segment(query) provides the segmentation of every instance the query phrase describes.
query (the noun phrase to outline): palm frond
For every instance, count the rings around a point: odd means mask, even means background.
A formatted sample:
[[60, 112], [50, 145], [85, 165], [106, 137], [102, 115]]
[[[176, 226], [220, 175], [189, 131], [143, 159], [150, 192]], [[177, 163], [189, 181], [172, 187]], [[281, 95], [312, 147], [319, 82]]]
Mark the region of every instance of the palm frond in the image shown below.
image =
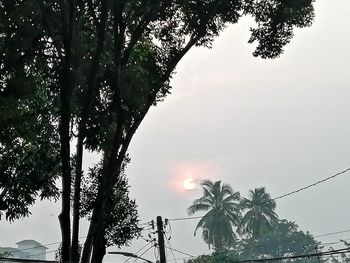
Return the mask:
[[225, 183], [223, 184], [222, 185], [222, 189], [221, 191], [229, 195], [231, 195], [235, 192], [234, 191], [231, 186]]
[[200, 220], [197, 225], [194, 232], [194, 237], [196, 234], [196, 230], [197, 232], [198, 228], [202, 227], [202, 226], [207, 224], [211, 222], [212, 222], [215, 212], [216, 211], [211, 210], [205, 214]]
[[201, 198], [208, 198], [206, 199], [211, 200], [211, 203], [214, 204], [215, 202], [215, 198], [213, 194], [212, 194], [210, 190], [203, 186], [203, 197]]
[[201, 186], [204, 187], [213, 188], [214, 183], [210, 180], [208, 179], [206, 179], [201, 182]]
[[224, 199], [222, 201], [223, 203], [227, 203], [235, 201], [239, 201], [240, 199], [240, 193], [238, 192], [236, 192], [228, 196]]
[[187, 211], [188, 215], [192, 215], [197, 212], [204, 211], [208, 211], [210, 209], [210, 205], [202, 203], [197, 203], [195, 204], [194, 204], [189, 207], [188, 207]]

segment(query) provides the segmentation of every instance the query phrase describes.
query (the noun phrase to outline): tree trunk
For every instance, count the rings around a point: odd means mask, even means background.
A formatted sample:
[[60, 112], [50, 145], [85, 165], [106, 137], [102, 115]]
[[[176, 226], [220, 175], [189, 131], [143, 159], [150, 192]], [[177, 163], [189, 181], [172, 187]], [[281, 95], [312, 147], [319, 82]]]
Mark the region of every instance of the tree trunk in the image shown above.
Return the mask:
[[103, 50], [104, 43], [105, 39], [105, 29], [107, 18], [108, 11], [107, 8], [107, 1], [103, 0], [101, 5], [101, 22], [95, 26], [98, 33], [98, 41], [95, 52], [92, 62], [90, 66], [89, 76], [87, 78], [87, 84], [88, 88], [82, 111], [82, 115], [81, 120], [79, 124], [78, 130], [77, 153], [76, 174], [75, 176], [73, 214], [73, 223], [72, 246], [72, 250], [71, 254], [73, 262], [79, 262], [79, 231], [80, 209], [81, 180], [83, 171], [82, 172], [83, 149], [83, 141], [85, 137], [86, 126], [86, 122], [89, 116], [91, 109], [91, 105], [96, 93], [96, 78]]
[[[90, 223], [88, 234], [86, 241], [85, 240], [81, 261], [83, 263], [89, 263], [91, 256], [92, 252], [98, 253], [99, 249], [98, 248], [99, 244], [103, 241], [102, 239], [104, 235], [104, 226], [103, 221], [105, 215], [107, 202], [107, 191], [104, 195], [102, 192], [109, 189], [101, 187], [98, 194], [95, 205]], [[94, 254], [91, 260], [97, 260], [98, 256]]]
[[61, 1], [61, 17], [62, 29], [63, 43], [65, 51], [64, 57], [62, 59], [62, 69], [60, 77], [60, 97], [61, 101], [60, 110], [60, 120], [59, 127], [60, 143], [61, 147], [60, 152], [62, 171], [62, 208], [61, 213], [59, 216], [62, 238], [62, 246], [61, 253], [62, 262], [70, 262], [71, 242], [71, 224], [70, 220], [71, 198], [71, 177], [70, 154], [70, 129], [71, 107], [71, 97], [73, 89], [72, 62], [72, 44], [74, 25], [75, 1], [71, 0], [72, 1]]
[[79, 231], [80, 209], [80, 205], [81, 185], [82, 173], [83, 173], [82, 169], [83, 149], [83, 136], [82, 131], [79, 131], [77, 143], [76, 148], [76, 159], [75, 176], [74, 187], [73, 210], [73, 214], [72, 237], [71, 259], [73, 263], [79, 263]]
[[[123, 159], [117, 158], [117, 150], [115, 145], [114, 149], [115, 148], [109, 156], [110, 157], [105, 157], [105, 163], [102, 176], [100, 183], [98, 187], [98, 192], [91, 219], [87, 238], [84, 244], [81, 263], [88, 263], [91, 257], [91, 253], [94, 252], [92, 259], [95, 262], [101, 258], [101, 248], [99, 248], [100, 244], [104, 242], [104, 220], [108, 198], [111, 196], [115, 182], [119, 178], [120, 174], [120, 168], [122, 164]], [[117, 131], [116, 134], [120, 134]]]
[[106, 247], [107, 243], [105, 237], [104, 239], [105, 234], [105, 230], [104, 225], [103, 226], [97, 229], [94, 239], [93, 244], [93, 249], [91, 263], [102, 263], [104, 257], [106, 253]]
[[71, 241], [70, 236], [71, 232], [70, 219], [70, 205], [71, 183], [70, 151], [70, 138], [69, 134], [70, 118], [70, 104], [71, 84], [69, 64], [65, 63], [62, 75], [60, 95], [61, 101], [60, 128], [59, 126], [60, 143], [61, 147], [60, 151], [62, 175], [62, 208], [61, 213], [59, 216], [59, 220], [61, 229], [62, 239], [62, 262], [70, 262], [70, 243]]

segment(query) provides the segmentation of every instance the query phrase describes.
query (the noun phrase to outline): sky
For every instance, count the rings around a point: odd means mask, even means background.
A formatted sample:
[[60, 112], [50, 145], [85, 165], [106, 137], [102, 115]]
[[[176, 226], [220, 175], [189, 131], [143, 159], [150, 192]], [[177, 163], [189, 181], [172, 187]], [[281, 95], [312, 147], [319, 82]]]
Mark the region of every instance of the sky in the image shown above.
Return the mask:
[[[212, 49], [195, 48], [181, 61], [172, 80], [172, 94], [151, 110], [136, 133], [129, 150], [131, 161], [126, 171], [131, 187], [131, 195], [137, 201], [141, 222], [147, 222], [159, 215], [168, 219], [187, 217], [186, 208], [202, 194], [198, 184], [202, 179], [219, 180], [229, 184], [244, 197], [250, 189], [263, 186], [274, 198], [329, 176], [350, 167], [350, 61], [350, 10], [350, 0], [319, 0], [315, 3], [316, 15], [313, 27], [296, 30], [294, 37], [280, 58], [273, 60], [263, 60], [252, 56], [254, 45], [247, 44], [251, 20], [245, 17], [238, 24], [228, 27], [215, 41]], [[302, 230], [318, 235], [350, 229], [349, 192], [350, 173], [346, 173], [322, 184], [277, 201], [277, 213], [280, 217], [296, 222]], [[22, 239], [34, 239], [46, 245], [60, 241], [60, 232], [57, 218], [60, 205], [44, 202], [33, 206], [31, 217], [11, 223], [0, 221], [0, 246], [13, 246]], [[194, 237], [193, 232], [198, 220], [171, 221], [171, 247], [192, 255], [198, 255], [210, 252], [199, 236]], [[182, 188], [183, 180], [191, 176], [198, 185], [191, 192]], [[350, 232], [318, 238], [325, 242], [337, 241], [341, 238], [350, 238]], [[141, 239], [121, 251], [136, 252], [147, 243]], [[106, 262], [123, 262], [125, 258], [118, 256], [106, 256]], [[88, 155], [85, 164], [97, 162], [96, 156]], [[154, 252], [152, 248], [144, 257], [154, 261]], [[57, 249], [56, 244], [48, 246], [50, 251]], [[185, 256], [174, 252], [176, 259]], [[85, 236], [83, 224], [81, 236]], [[52, 258], [54, 253], [50, 253], [47, 258]], [[173, 255], [168, 250], [170, 260]], [[108, 251], [119, 251], [112, 248]]]

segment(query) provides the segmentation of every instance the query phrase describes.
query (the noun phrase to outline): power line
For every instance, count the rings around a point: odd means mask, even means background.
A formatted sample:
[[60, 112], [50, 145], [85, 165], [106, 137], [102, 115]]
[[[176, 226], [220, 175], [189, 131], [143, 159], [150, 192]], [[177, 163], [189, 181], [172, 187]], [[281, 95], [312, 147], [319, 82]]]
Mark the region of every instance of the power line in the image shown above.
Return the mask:
[[[61, 243], [61, 241], [56, 241], [58, 242], [54, 242], [40, 245], [32, 247], [19, 250], [14, 253], [22, 252], [28, 250], [30, 250], [34, 248], [37, 248], [49, 246], [56, 245]], [[80, 239], [88, 237], [86, 236], [82, 236], [80, 237], [78, 238]], [[48, 251], [47, 253], [49, 253]]]
[[[275, 245], [280, 244], [286, 244], [294, 242], [293, 240], [282, 240], [279, 241], [275, 240], [277, 241], [268, 242], [259, 245], [242, 248], [238, 251], [245, 251], [258, 248], [261, 248], [275, 244]], [[337, 241], [335, 242], [321, 243], [315, 243], [307, 244], [303, 245], [303, 247], [310, 246], [308, 247], [315, 246], [327, 246], [335, 244], [342, 243], [342, 241]], [[219, 255], [237, 251], [238, 250], [227, 250], [220, 252], [216, 253], [216, 255]], [[194, 257], [190, 255], [185, 253], [181, 253], [189, 256], [187, 258], [192, 257]], [[344, 239], [345, 241], [350, 239]], [[329, 234], [333, 234], [335, 233], [331, 233]], [[186, 259], [186, 258], [182, 258], [182, 259]], [[326, 233], [325, 235], [327, 235]], [[323, 234], [322, 236], [324, 236]]]
[[189, 257], [193, 257], [191, 258], [196, 257], [185, 252], [183, 252], [179, 250], [169, 247], [165, 246], [165, 247], [169, 249], [177, 252], [181, 254], [185, 255]]
[[344, 249], [340, 249], [326, 252], [322, 252], [306, 254], [291, 256], [278, 257], [261, 259], [253, 259], [243, 260], [233, 261], [236, 263], [241, 263], [258, 262], [262, 262], [277, 261], [289, 259], [297, 259], [315, 257], [322, 257], [326, 256], [339, 254], [350, 253], [350, 248], [342, 248]]
[[345, 243], [343, 242], [346, 241], [350, 240], [350, 238], [346, 238], [348, 239], [342, 239], [339, 241], [329, 242], [325, 243], [321, 243], [322, 246], [328, 246], [341, 243]]
[[[139, 249], [136, 253], [133, 254], [137, 256], [139, 256], [137, 254], [145, 248], [150, 244], [151, 244], [152, 241], [148, 241], [150, 242], [146, 243], [146, 245], [145, 245]], [[131, 256], [127, 258], [123, 263], [125, 263], [131, 259], [133, 257]]]
[[275, 198], [272, 199], [275, 200], [281, 199], [288, 196], [292, 195], [310, 188], [327, 181], [332, 179], [349, 171], [350, 171], [350, 168], [348, 168], [344, 170], [333, 175], [318, 181], [309, 185], [293, 191], [286, 194], [284, 194]]
[[[197, 216], [193, 217], [185, 217], [177, 218], [167, 219], [170, 221], [180, 221], [189, 220], [196, 219], [200, 219], [204, 216]], [[211, 216], [215, 216], [217, 215], [213, 215]]]
[[[338, 176], [350, 171], [350, 168], [348, 168], [335, 174], [330, 176], [311, 184], [306, 186], [290, 192], [276, 197], [271, 199], [273, 201], [281, 199], [292, 195], [308, 189], [313, 187], [317, 185], [332, 179]], [[187, 220], [200, 219], [204, 217], [202, 216], [197, 216], [193, 217], [187, 217], [175, 218], [167, 219], [170, 221], [183, 221]], [[221, 214], [213, 214], [215, 215], [210, 215], [212, 216], [216, 216]]]
[[[257, 259], [237, 260], [232, 261], [232, 263], [241, 263], [260, 262], [265, 262], [278, 261], [290, 259], [299, 259], [303, 258], [320, 257], [328, 257], [334, 255], [349, 253], [350, 253], [350, 248], [341, 248], [343, 249], [334, 250], [330, 251], [313, 253], [297, 255], [278, 257], [269, 258]], [[190, 257], [185, 257], [183, 258], [178, 258], [178, 260], [182, 259], [186, 259]], [[214, 255], [212, 256], [214, 257], [218, 255], [218, 254]], [[168, 260], [171, 261], [173, 260]]]
[[139, 256], [138, 255], [138, 259], [137, 257], [134, 261], [131, 262], [133, 263], [140, 259], [145, 260], [141, 258], [143, 255], [151, 249], [153, 248], [153, 245], [145, 251]]
[[327, 236], [341, 234], [341, 233], [345, 233], [350, 232], [350, 229], [346, 230], [340, 231], [328, 233], [327, 234], [323, 234], [315, 236], [314, 236], [315, 238]]
[[57, 252], [57, 250], [49, 250], [51, 251], [47, 251], [43, 252], [30, 255], [30, 257], [38, 256], [41, 255], [53, 253]]
[[177, 261], [174, 255], [173, 250], [171, 247], [170, 240], [171, 237], [168, 238], [165, 232], [164, 231], [164, 235], [167, 241], [167, 243], [171, 252], [172, 255], [175, 262], [177, 263]]
[[[342, 242], [343, 241], [324, 243], [317, 243], [317, 240], [316, 243], [312, 244], [306, 244], [303, 246], [323, 246], [337, 244]], [[342, 233], [350, 232], [350, 230], [342, 230], [344, 231], [339, 231], [323, 234], [315, 236], [313, 238], [317, 237], [321, 237], [339, 234]], [[271, 241], [267, 243], [263, 244], [249, 247], [243, 248], [242, 247], [241, 251], [248, 250], [252, 249], [259, 248], [271, 245]], [[282, 240], [284, 241], [280, 241], [272, 242], [273, 243], [279, 244], [284, 243], [289, 243], [294, 241], [286, 240]], [[195, 257], [187, 253], [181, 251], [173, 250], [188, 256], [187, 258], [191, 257]], [[217, 254], [222, 254], [231, 252], [236, 250], [228, 250], [219, 253]], [[172, 261], [176, 260], [174, 257], [174, 260], [169, 260], [167, 261]], [[182, 259], [187, 259], [185, 258], [179, 258], [179, 260]], [[169, 225], [170, 227], [170, 222]], [[168, 248], [171, 249], [173, 248]]]

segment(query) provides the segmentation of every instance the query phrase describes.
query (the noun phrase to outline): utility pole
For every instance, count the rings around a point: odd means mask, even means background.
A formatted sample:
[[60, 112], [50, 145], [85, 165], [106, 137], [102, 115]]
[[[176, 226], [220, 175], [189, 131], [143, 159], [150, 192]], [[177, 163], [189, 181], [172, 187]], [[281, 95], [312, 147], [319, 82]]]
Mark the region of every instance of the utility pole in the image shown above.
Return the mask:
[[164, 238], [163, 223], [162, 218], [161, 216], [157, 216], [157, 224], [158, 242], [160, 258], [160, 263], [166, 263], [165, 250], [164, 242]]

